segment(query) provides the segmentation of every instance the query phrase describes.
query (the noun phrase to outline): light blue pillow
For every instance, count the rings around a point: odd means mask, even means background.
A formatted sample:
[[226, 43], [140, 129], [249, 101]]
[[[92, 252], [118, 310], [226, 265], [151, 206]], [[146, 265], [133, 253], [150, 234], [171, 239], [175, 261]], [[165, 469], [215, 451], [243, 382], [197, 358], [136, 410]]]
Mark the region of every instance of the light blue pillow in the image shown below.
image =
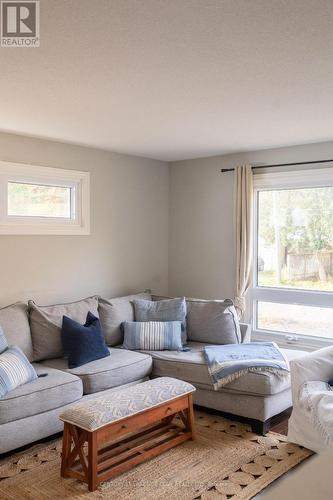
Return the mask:
[[133, 301], [136, 321], [178, 321], [182, 322], [182, 341], [184, 345], [186, 342], [186, 302], [184, 297], [178, 298], [156, 301], [152, 301], [140, 299], [134, 299]]
[[180, 321], [159, 322], [155, 321], [147, 321], [143, 322], [123, 322], [124, 338], [123, 348], [131, 350], [150, 350], [154, 351], [167, 350], [182, 350], [182, 325]]
[[38, 378], [35, 370], [22, 351], [17, 346], [11, 346], [0, 355], [0, 398], [4, 397], [9, 392], [13, 390], [19, 386]]
[[0, 325], [0, 354], [5, 351], [8, 347], [7, 339], [6, 338], [4, 334], [3, 330]]

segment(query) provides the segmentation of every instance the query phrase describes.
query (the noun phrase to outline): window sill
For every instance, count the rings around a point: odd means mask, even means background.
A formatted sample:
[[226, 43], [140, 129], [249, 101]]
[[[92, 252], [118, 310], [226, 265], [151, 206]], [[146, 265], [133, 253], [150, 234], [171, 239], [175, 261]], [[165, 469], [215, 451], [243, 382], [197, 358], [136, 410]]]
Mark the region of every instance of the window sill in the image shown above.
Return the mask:
[[253, 329], [252, 332], [252, 341], [266, 341], [276, 342], [281, 348], [285, 349], [302, 350], [310, 352], [326, 347], [333, 345], [333, 339], [326, 339], [319, 337], [314, 337], [301, 335], [297, 335], [298, 340], [287, 340], [286, 337], [293, 334], [275, 332], [271, 331], [265, 331]]

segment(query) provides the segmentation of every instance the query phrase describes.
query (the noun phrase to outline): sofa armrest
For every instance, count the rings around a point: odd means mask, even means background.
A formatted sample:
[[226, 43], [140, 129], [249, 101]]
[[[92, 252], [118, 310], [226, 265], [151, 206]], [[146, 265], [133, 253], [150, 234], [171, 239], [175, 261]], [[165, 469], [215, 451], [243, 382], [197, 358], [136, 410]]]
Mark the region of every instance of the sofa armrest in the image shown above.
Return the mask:
[[242, 343], [247, 343], [251, 342], [251, 325], [249, 324], [244, 323], [240, 323], [240, 327], [242, 340]]
[[294, 404], [297, 403], [299, 396], [299, 389], [306, 381], [317, 381], [328, 382], [333, 379], [333, 346], [329, 346], [306, 354], [290, 361], [291, 379], [293, 400]]

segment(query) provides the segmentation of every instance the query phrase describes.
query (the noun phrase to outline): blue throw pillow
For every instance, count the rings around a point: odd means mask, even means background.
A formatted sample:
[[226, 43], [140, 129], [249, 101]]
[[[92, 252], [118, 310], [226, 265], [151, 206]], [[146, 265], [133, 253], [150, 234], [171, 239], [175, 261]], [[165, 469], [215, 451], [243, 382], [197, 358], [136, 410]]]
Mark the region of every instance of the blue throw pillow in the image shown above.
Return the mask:
[[149, 321], [145, 322], [123, 322], [124, 336], [123, 348], [134, 350], [153, 350], [157, 351], [164, 350], [182, 350], [182, 326], [181, 321], [158, 322], [154, 321]]
[[0, 325], [0, 354], [5, 351], [8, 347], [8, 345], [7, 340], [1, 327]]
[[110, 353], [107, 347], [103, 336], [99, 319], [90, 312], [88, 312], [86, 322], [83, 326], [77, 322], [66, 316], [63, 316], [62, 327], [62, 341], [63, 349], [68, 358], [68, 368], [75, 368], [90, 362], [109, 356]]
[[180, 298], [169, 299], [157, 301], [153, 301], [138, 299], [133, 300], [135, 315], [135, 320], [139, 322], [142, 321], [182, 321], [182, 340], [185, 345], [186, 341], [186, 302], [184, 297]]
[[11, 346], [4, 351], [0, 356], [0, 398], [4, 397], [7, 393], [24, 384], [38, 378], [34, 368], [21, 350], [21, 349], [15, 346]]

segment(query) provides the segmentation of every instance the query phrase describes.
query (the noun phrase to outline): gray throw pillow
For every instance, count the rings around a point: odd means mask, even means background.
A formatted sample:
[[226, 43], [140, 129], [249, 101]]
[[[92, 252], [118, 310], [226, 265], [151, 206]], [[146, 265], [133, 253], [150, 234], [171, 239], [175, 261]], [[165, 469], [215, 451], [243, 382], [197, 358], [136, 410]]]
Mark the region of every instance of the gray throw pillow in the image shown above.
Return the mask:
[[8, 347], [8, 345], [7, 340], [1, 327], [0, 325], [0, 354], [5, 351]]
[[17, 345], [24, 353], [30, 362], [33, 360], [33, 349], [30, 329], [28, 311], [28, 305], [22, 302], [18, 302], [0, 309], [0, 324], [7, 340], [8, 345]]
[[241, 343], [241, 335], [238, 317], [232, 300], [228, 299], [222, 301], [192, 300], [187, 300], [187, 331], [188, 339], [192, 341], [214, 344], [232, 344]]
[[134, 300], [135, 321], [182, 321], [182, 340], [183, 344], [186, 343], [186, 302], [184, 297], [178, 298], [156, 301]]
[[34, 356], [34, 360], [37, 361], [61, 357], [64, 356], [61, 339], [61, 331], [63, 316], [65, 316], [84, 325], [88, 312], [91, 312], [94, 316], [98, 317], [98, 297], [94, 296], [76, 302], [47, 306], [40, 306], [29, 300], [30, 323]]
[[121, 324], [126, 321], [134, 321], [134, 312], [133, 299], [140, 299], [151, 300], [151, 295], [149, 291], [145, 291], [137, 294], [107, 299], [99, 298], [99, 307], [98, 305], [99, 314], [102, 330], [106, 343], [110, 346], [115, 346], [123, 343], [123, 332], [121, 329]]

